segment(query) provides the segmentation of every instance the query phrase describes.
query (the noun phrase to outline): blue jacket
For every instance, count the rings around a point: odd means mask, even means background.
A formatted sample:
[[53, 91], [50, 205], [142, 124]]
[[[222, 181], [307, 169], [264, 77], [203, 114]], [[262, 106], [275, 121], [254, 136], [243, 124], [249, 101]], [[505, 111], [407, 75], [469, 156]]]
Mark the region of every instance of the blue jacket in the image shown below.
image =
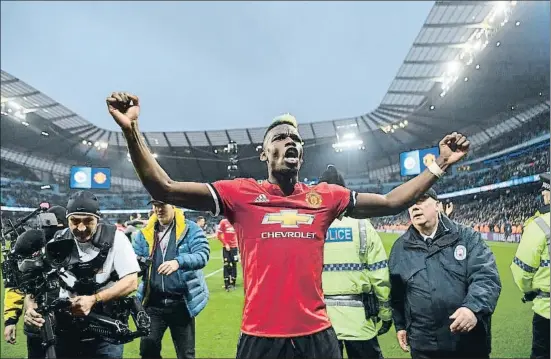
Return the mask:
[[[152, 263], [144, 275], [143, 280], [138, 289], [137, 296], [145, 306], [153, 295], [157, 298], [167, 298], [183, 300], [187, 307], [191, 317], [197, 316], [206, 305], [209, 298], [209, 292], [202, 269], [206, 266], [210, 253], [209, 244], [202, 229], [194, 222], [185, 219], [183, 211], [175, 208], [175, 226], [172, 230], [164, 261], [175, 260], [179, 263], [179, 270], [168, 276], [162, 276], [157, 273], [157, 269], [163, 261], [161, 250], [155, 250], [152, 259]], [[153, 214], [146, 226], [136, 234], [133, 243], [133, 247], [137, 256], [150, 258], [153, 250], [155, 227], [158, 218]]]

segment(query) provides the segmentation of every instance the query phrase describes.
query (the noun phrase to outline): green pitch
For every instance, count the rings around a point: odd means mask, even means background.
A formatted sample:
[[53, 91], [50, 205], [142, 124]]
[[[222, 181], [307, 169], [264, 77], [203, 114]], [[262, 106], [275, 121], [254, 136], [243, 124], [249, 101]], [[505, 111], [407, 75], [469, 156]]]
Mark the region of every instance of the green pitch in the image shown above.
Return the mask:
[[[228, 293], [223, 290], [222, 270], [222, 254], [220, 243], [215, 239], [211, 239], [211, 258], [204, 272], [208, 277], [207, 282], [211, 293], [210, 300], [206, 308], [198, 317], [196, 321], [196, 354], [198, 358], [235, 358], [236, 348], [238, 338], [243, 302], [243, 289], [241, 279], [241, 269], [239, 269], [238, 287], [235, 291]], [[500, 358], [529, 358], [531, 343], [531, 320], [532, 316], [531, 305], [520, 302], [521, 294], [513, 282], [509, 267], [516, 249], [516, 245], [505, 243], [489, 243], [496, 257], [503, 286], [497, 309], [492, 321], [493, 352], [491, 357]], [[22, 321], [19, 322], [17, 342], [14, 346], [5, 343], [2, 335], [1, 358], [26, 358], [26, 339], [22, 330]], [[396, 342], [394, 328], [379, 339], [385, 358], [408, 358], [409, 354], [401, 351]], [[168, 330], [163, 340], [162, 356], [166, 358], [175, 358], [175, 351]], [[124, 356], [128, 358], [139, 358], [139, 339], [125, 345]], [[381, 234], [388, 252], [397, 236], [390, 234]]]

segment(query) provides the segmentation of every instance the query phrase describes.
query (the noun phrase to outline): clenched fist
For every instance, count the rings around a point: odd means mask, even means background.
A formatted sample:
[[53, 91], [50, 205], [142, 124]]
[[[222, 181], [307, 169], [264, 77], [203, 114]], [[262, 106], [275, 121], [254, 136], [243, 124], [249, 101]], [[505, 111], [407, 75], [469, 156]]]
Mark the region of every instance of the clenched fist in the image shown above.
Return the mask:
[[465, 136], [454, 131], [451, 135], [446, 135], [439, 143], [440, 156], [445, 159], [448, 165], [451, 165], [457, 162], [467, 154], [470, 144], [470, 143]]
[[133, 122], [137, 121], [140, 111], [139, 100], [137, 96], [123, 92], [114, 92], [106, 100], [108, 111], [123, 131], [130, 129]]

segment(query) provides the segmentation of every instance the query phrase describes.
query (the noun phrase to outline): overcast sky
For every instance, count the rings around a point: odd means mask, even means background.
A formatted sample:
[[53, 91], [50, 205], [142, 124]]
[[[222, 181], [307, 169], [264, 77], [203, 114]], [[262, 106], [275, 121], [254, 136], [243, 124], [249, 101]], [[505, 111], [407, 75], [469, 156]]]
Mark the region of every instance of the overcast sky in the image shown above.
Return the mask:
[[287, 112], [294, 114], [300, 123], [357, 116], [374, 110], [381, 101], [432, 7], [434, 2], [107, 2], [17, 2], [2, 2], [1, 23], [1, 68], [19, 78], [99, 127], [117, 129], [105, 109], [104, 98], [113, 91], [128, 91], [139, 95], [142, 102], [141, 129], [147, 131], [176, 131], [221, 129], [264, 126], [276, 115]]

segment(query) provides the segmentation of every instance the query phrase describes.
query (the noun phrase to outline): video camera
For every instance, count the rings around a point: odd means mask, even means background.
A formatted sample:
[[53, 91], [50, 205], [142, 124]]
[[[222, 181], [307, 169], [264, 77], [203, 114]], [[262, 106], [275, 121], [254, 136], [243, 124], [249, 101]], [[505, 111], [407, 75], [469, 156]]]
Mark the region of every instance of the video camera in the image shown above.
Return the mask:
[[[17, 288], [19, 279], [18, 261], [28, 253], [14, 253], [13, 248], [18, 237], [31, 229], [43, 230], [45, 237], [41, 243], [29, 243], [24, 245], [31, 249], [37, 246], [37, 250], [43, 247], [47, 241], [46, 235], [53, 238], [53, 235], [58, 228], [58, 222], [54, 213], [46, 212], [51, 206], [46, 202], [42, 202], [38, 208], [14, 224], [9, 218], [5, 222], [9, 228], [5, 229], [2, 227], [0, 235], [0, 239], [2, 255], [3, 260], [1, 266], [3, 282], [5, 288]], [[27, 252], [27, 248], [20, 248], [23, 252]], [[34, 218], [35, 219], [33, 224], [28, 222]]]
[[[73, 286], [69, 285], [71, 276], [67, 269], [75, 245], [75, 240], [46, 241], [44, 228], [57, 227], [57, 221], [53, 213], [43, 213], [48, 209], [42, 206], [15, 224], [10, 223], [11, 229], [2, 234], [2, 250], [5, 258], [2, 264], [2, 273], [5, 286], [15, 288], [34, 297], [38, 311], [46, 321], [41, 329], [41, 335], [47, 358], [55, 358], [55, 331], [77, 330], [87, 337], [98, 337], [113, 344], [121, 344], [129, 342], [138, 337], [150, 335], [150, 319], [136, 297], [129, 297], [104, 304], [109, 307], [108, 316], [94, 311], [84, 317], [75, 317], [70, 314], [71, 301], [67, 298], [59, 298], [60, 288], [75, 292]], [[35, 227], [40, 229], [27, 229], [21, 232], [19, 228], [33, 217], [37, 218]], [[136, 330], [132, 331], [128, 325], [128, 320], [131, 315], [136, 325]], [[16, 240], [5, 239], [13, 233], [19, 233]]]

